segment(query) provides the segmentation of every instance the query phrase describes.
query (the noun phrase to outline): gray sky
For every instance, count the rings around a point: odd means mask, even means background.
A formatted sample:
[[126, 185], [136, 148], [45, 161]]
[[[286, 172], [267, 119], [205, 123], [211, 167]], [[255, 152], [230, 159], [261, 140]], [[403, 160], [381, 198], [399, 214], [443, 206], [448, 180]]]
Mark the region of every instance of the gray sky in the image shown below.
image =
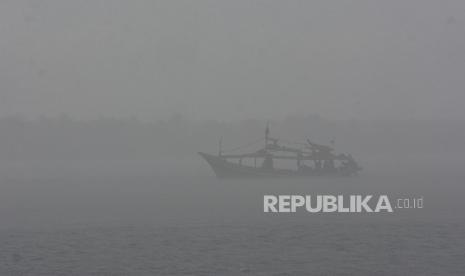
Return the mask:
[[53, 116], [64, 112], [80, 118], [91, 118], [101, 116], [137, 116], [148, 119], [162, 119], [179, 112], [192, 118], [231, 120], [247, 118], [278, 118], [289, 115], [317, 113], [330, 118], [465, 118], [465, 1], [323, 1], [122, 1], [118, 0], [98, 1], [5, 1], [0, 2], [0, 115], [21, 114], [30, 117], [42, 115]]

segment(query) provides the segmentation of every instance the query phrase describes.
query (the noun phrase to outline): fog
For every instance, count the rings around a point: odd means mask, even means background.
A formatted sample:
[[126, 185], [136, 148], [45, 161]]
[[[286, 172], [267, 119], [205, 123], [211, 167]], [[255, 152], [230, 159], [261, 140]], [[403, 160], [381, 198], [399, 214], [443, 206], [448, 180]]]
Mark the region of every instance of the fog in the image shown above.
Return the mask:
[[[0, 1], [0, 249], [0, 275], [431, 275], [464, 275], [464, 237], [465, 121], [465, 57], [465, 1], [410, 0], [406, 1], [183, 1], [64, 0], [22, 1]], [[248, 144], [264, 137], [268, 125], [271, 137], [280, 139], [279, 146], [297, 142], [308, 147], [307, 138], [315, 143], [335, 146], [335, 153], [351, 154], [363, 168], [357, 176], [334, 178], [219, 179], [198, 152], [218, 154], [220, 141], [222, 153], [256, 152], [264, 143]], [[263, 212], [263, 195], [387, 195], [392, 199], [423, 198], [424, 209], [396, 209], [391, 213], [310, 214], [306, 212], [272, 214]]]
[[[465, 120], [339, 120], [327, 119], [315, 114], [303, 117], [287, 117], [280, 120], [265, 121], [252, 119], [233, 122], [223, 122], [212, 119], [205, 121], [194, 120], [178, 115], [166, 120], [154, 122], [144, 122], [134, 118], [125, 119], [103, 118], [92, 120], [77, 120], [67, 116], [29, 120], [17, 116], [0, 119], [0, 160], [6, 161], [45, 160], [169, 160], [175, 158], [197, 158], [197, 152], [201, 151], [216, 154], [218, 150], [218, 140], [222, 138], [224, 151], [228, 152], [265, 136], [266, 124], [270, 126], [272, 136], [287, 142], [307, 143], [306, 139], [323, 144], [335, 143], [336, 151], [342, 153], [352, 153], [363, 159], [393, 159], [396, 163], [409, 158], [445, 160], [463, 160], [465, 132]], [[251, 151], [256, 150], [262, 146], [255, 144], [240, 150]]]
[[216, 119], [231, 121], [242, 119], [281, 119], [287, 116], [315, 114], [334, 119], [352, 119], [461, 119], [465, 118], [463, 73], [465, 65], [462, 52], [465, 45], [465, 4], [460, 1], [208, 1], [71, 1], [3, 1], [0, 5], [0, 58], [0, 115], [24, 115], [35, 118], [41, 115], [57, 116], [64, 112], [74, 118], [135, 117], [150, 121], [166, 119], [176, 114], [203, 120]]
[[[216, 181], [210, 167], [196, 154], [200, 151], [217, 154], [220, 137], [225, 151], [263, 137], [266, 124], [270, 125], [272, 136], [287, 141], [306, 143], [306, 139], [325, 144], [335, 141], [336, 153], [351, 153], [364, 168], [359, 180], [350, 180], [354, 192], [368, 191], [423, 194], [446, 193], [433, 199], [444, 215], [454, 207], [449, 199], [462, 194], [465, 132], [464, 89], [465, 4], [461, 1], [121, 1], [51, 1], [1, 1], [0, 6], [0, 169], [3, 226], [47, 225], [101, 223], [111, 219], [126, 221], [138, 216], [142, 222], [153, 218], [185, 222], [184, 208], [191, 210], [190, 219], [221, 221], [233, 218], [262, 217], [259, 197], [272, 191], [289, 192], [341, 191], [344, 181], [335, 181], [332, 186], [320, 181], [300, 182], [289, 185], [277, 182], [243, 185]], [[218, 216], [201, 215], [214, 208]], [[153, 208], [168, 211], [150, 215]]]
[[[465, 122], [461, 120], [341, 120], [327, 119], [315, 114], [303, 117], [287, 117], [280, 120], [247, 120], [232, 122], [193, 120], [180, 116], [156, 122], [145, 122], [134, 119], [101, 118], [94, 120], [78, 120], [65, 116], [30, 120], [19, 117], [8, 117], [0, 120], [0, 163], [2, 227], [11, 228], [88, 226], [131, 225], [204, 225], [282, 223], [314, 223], [316, 219], [335, 221], [353, 220], [354, 216], [320, 216], [309, 219], [306, 214], [274, 217], [262, 213], [262, 198], [264, 194], [387, 194], [391, 196], [423, 196], [429, 209], [399, 212], [392, 216], [370, 217], [367, 221], [383, 219], [398, 221], [408, 220], [454, 221], [464, 215], [454, 210], [462, 208], [464, 154]], [[228, 152], [264, 136], [267, 122], [270, 128], [270, 134], [287, 142], [305, 142], [307, 138], [319, 143], [328, 144], [333, 139], [336, 153], [350, 153], [363, 168], [359, 176], [351, 178], [322, 179], [230, 180], [217, 180], [210, 166], [196, 153], [200, 151], [218, 154], [218, 141], [222, 136], [223, 152]], [[238, 151], [251, 153], [264, 145], [255, 144]]]

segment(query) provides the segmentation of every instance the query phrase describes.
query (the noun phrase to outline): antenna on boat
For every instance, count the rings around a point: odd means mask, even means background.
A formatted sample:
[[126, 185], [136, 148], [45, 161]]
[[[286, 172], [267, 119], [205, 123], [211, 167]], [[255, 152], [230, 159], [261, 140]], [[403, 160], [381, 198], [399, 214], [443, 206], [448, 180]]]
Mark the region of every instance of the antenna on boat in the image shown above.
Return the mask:
[[269, 121], [267, 121], [265, 132], [265, 148], [268, 144], [270, 130], [269, 127]]
[[222, 154], [222, 143], [223, 137], [221, 136], [219, 140], [219, 147], [218, 156], [221, 156]]

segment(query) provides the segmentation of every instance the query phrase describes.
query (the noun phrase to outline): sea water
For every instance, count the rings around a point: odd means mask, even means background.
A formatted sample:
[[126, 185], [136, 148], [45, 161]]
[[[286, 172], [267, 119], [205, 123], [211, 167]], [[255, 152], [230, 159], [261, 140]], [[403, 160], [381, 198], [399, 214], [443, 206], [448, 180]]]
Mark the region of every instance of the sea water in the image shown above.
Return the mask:
[[[0, 275], [465, 275], [465, 204], [463, 199], [465, 172], [458, 167], [446, 167], [427, 164], [406, 169], [402, 166], [369, 166], [356, 178], [235, 180], [217, 180], [202, 159], [168, 161], [115, 161], [3, 162], [0, 171]], [[423, 197], [423, 208], [399, 210], [389, 213], [309, 213], [304, 211], [292, 213], [263, 213], [263, 198], [264, 194], [386, 194], [393, 198]]]

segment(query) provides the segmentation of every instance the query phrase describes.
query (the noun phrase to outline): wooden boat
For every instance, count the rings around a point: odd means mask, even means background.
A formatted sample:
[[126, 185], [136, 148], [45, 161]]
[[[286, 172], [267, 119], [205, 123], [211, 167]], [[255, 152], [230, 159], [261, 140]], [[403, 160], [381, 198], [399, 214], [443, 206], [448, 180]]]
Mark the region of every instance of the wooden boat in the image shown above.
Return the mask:
[[[250, 153], [236, 154], [224, 154], [221, 145], [221, 138], [220, 140], [219, 151], [217, 155], [200, 152], [199, 153], [211, 167], [218, 178], [258, 178], [269, 177], [273, 178], [278, 177], [323, 177], [327, 176], [336, 177], [346, 177], [355, 175], [362, 169], [355, 161], [350, 154], [333, 154], [334, 148], [331, 146], [318, 144], [314, 143], [307, 139], [307, 144], [299, 144], [301, 147], [290, 147], [281, 144], [280, 140], [269, 136], [269, 126], [267, 125], [264, 138], [254, 142], [264, 141], [264, 146], [258, 150]], [[277, 168], [274, 164], [283, 161], [292, 162], [296, 168]], [[247, 159], [249, 164], [245, 164]]]

